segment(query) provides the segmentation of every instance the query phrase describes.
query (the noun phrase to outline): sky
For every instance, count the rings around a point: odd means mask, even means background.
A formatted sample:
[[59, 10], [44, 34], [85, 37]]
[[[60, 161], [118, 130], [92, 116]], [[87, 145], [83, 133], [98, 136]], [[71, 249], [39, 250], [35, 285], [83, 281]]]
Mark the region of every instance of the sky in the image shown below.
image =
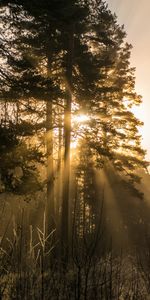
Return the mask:
[[124, 24], [127, 35], [127, 42], [131, 43], [133, 47], [131, 54], [131, 66], [136, 68], [136, 74], [135, 72], [136, 80], [136, 90], [143, 98], [143, 102], [141, 106], [134, 111], [137, 117], [144, 122], [144, 126], [140, 131], [143, 137], [142, 142], [143, 147], [147, 150], [147, 159], [150, 160], [150, 0], [107, 0], [106, 2], [111, 11], [117, 15], [118, 22], [120, 25]]

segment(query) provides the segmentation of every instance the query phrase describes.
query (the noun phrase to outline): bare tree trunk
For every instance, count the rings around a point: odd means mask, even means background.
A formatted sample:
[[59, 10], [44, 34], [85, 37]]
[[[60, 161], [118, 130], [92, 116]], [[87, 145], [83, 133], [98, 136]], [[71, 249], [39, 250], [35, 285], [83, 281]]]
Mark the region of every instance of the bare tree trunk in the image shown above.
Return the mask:
[[71, 115], [72, 93], [72, 78], [73, 60], [74, 38], [74, 27], [73, 23], [70, 27], [69, 37], [68, 52], [67, 56], [66, 77], [66, 99], [64, 115], [64, 148], [65, 146], [64, 153], [64, 181], [63, 185], [62, 202], [62, 212], [61, 233], [61, 237], [62, 255], [66, 263], [68, 259], [69, 249], [69, 202], [70, 180], [70, 153], [71, 131]]
[[56, 191], [57, 195], [56, 204], [56, 211], [57, 221], [58, 223], [60, 212], [61, 201], [62, 193], [62, 143], [63, 139], [62, 128], [62, 113], [63, 113], [61, 109], [59, 109], [58, 114], [59, 112], [59, 116], [58, 127], [59, 125], [58, 132], [58, 155], [57, 172], [57, 176]]
[[[54, 197], [54, 171], [53, 152], [53, 104], [52, 99], [48, 100], [47, 99], [46, 108], [46, 133], [47, 161], [47, 194], [46, 213], [47, 233], [47, 234], [50, 233], [55, 226], [55, 221], [54, 223], [55, 217]], [[50, 72], [51, 60], [50, 55], [48, 55], [48, 77]]]

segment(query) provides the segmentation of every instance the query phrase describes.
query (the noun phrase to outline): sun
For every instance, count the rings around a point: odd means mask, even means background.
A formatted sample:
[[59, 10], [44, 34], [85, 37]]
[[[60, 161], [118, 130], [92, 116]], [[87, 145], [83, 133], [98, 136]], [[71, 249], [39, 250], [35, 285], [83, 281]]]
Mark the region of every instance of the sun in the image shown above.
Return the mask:
[[89, 121], [89, 116], [84, 114], [80, 114], [78, 115], [74, 115], [73, 118], [73, 122], [77, 123], [81, 123], [81, 124], [86, 122]]
[[[81, 114], [74, 114], [72, 117], [72, 123], [73, 127], [77, 128], [80, 130], [78, 131], [83, 130], [88, 126], [88, 124], [89, 120], [90, 122], [90, 116], [83, 113]], [[79, 139], [78, 135], [74, 138], [73, 136], [71, 143], [71, 147], [72, 151], [76, 151], [77, 147], [78, 147]]]

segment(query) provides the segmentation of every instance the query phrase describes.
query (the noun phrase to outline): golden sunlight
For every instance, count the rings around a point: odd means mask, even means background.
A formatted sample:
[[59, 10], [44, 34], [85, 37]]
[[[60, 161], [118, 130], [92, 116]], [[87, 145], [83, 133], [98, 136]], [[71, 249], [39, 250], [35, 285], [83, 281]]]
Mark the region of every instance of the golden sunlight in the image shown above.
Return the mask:
[[[73, 129], [75, 127], [73, 126], [78, 127], [79, 131], [87, 127], [87, 124], [90, 119], [90, 116], [82, 113], [83, 114], [73, 114], [72, 117], [72, 125]], [[78, 133], [75, 138], [73, 135], [71, 143], [71, 147], [72, 151], [75, 151], [78, 145], [79, 140]]]
[[90, 117], [88, 115], [80, 114], [78, 115], [74, 115], [73, 118], [73, 123], [80, 123], [78, 124], [82, 123], [81, 124], [86, 122], [89, 121]]

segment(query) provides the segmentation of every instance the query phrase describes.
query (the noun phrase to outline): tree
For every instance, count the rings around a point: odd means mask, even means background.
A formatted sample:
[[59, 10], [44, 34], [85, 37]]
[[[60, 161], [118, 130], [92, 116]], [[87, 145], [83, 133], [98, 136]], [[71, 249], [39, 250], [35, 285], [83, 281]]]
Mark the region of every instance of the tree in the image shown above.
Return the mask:
[[[9, 69], [3, 68], [1, 74], [3, 80], [2, 99], [13, 99], [17, 106], [20, 100], [26, 105], [29, 122], [25, 127], [34, 134], [35, 127], [46, 132], [47, 140], [47, 160], [48, 164], [47, 183], [48, 218], [49, 220], [48, 231], [54, 227], [55, 211], [54, 205], [55, 193], [54, 183], [55, 179], [54, 162], [55, 158], [54, 149], [59, 150], [57, 146], [58, 136], [55, 131], [63, 122], [64, 146], [64, 170], [61, 215], [61, 242], [64, 256], [67, 261], [69, 246], [69, 208], [70, 196], [69, 192], [70, 178], [70, 147], [72, 135], [76, 129], [71, 127], [71, 120], [73, 113], [73, 105], [77, 106], [79, 111], [82, 111], [89, 116], [89, 124], [82, 129], [82, 125], [76, 135], [84, 136], [84, 141], [87, 145], [94, 162], [93, 167], [104, 168], [110, 161], [114, 166], [116, 170], [123, 173], [124, 178], [128, 177], [127, 184], [133, 188], [133, 183], [139, 181], [136, 171], [137, 167], [146, 167], [147, 163], [144, 159], [145, 151], [141, 150], [138, 128], [140, 123], [129, 109], [134, 103], [139, 104], [141, 99], [134, 90], [134, 70], [129, 64], [131, 46], [124, 43], [125, 34], [124, 29], [117, 24], [116, 17], [112, 15], [105, 4], [100, 0], [84, 1], [46, 1], [42, 3], [38, 1], [6, 1], [1, 2], [9, 7], [5, 11], [10, 11], [12, 15], [3, 11], [3, 18], [10, 19], [12, 25], [11, 38], [4, 38], [3, 55]], [[32, 113], [41, 115], [44, 120], [32, 126], [30, 118]], [[59, 126], [57, 120], [56, 113], [60, 107], [64, 114]], [[39, 108], [39, 104], [43, 106], [44, 116]], [[12, 37], [13, 44], [9, 43]], [[35, 100], [36, 107], [32, 106]], [[22, 126], [22, 135], [25, 130]]]

